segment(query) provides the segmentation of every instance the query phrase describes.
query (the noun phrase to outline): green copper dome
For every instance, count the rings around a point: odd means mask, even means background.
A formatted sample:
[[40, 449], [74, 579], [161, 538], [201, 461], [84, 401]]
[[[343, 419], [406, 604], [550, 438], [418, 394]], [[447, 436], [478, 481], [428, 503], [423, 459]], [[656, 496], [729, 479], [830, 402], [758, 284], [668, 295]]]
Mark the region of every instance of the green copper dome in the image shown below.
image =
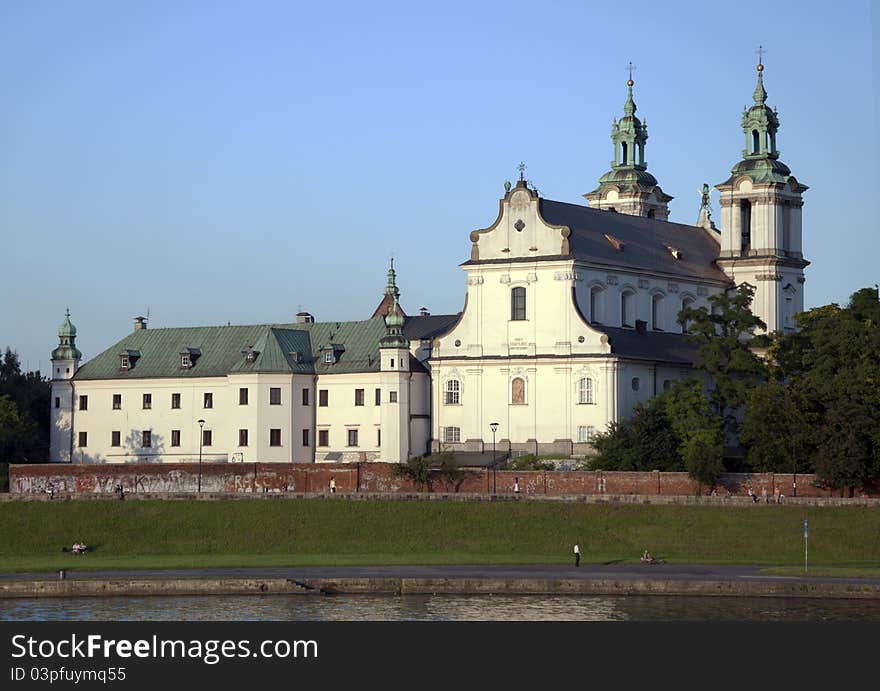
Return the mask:
[[82, 355], [80, 351], [75, 347], [76, 328], [70, 320], [70, 313], [68, 308], [65, 314], [65, 318], [58, 330], [59, 344], [52, 352], [51, 360], [76, 360], [81, 359]]

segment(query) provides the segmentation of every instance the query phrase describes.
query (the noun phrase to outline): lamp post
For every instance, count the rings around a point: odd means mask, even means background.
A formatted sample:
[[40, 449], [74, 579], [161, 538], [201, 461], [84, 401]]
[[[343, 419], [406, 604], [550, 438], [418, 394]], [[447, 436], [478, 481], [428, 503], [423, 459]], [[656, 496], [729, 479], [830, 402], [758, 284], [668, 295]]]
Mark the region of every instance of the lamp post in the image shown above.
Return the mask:
[[203, 434], [203, 427], [205, 423], [205, 419], [200, 419], [197, 421], [200, 427], [200, 432], [199, 439], [200, 443], [199, 448], [199, 455], [198, 478], [198, 493], [202, 492], [201, 491], [201, 468], [202, 460]]
[[493, 452], [492, 459], [493, 481], [493, 494], [497, 493], [496, 492], [496, 433], [500, 423], [494, 422], [490, 424], [490, 428], [492, 432], [493, 438]]

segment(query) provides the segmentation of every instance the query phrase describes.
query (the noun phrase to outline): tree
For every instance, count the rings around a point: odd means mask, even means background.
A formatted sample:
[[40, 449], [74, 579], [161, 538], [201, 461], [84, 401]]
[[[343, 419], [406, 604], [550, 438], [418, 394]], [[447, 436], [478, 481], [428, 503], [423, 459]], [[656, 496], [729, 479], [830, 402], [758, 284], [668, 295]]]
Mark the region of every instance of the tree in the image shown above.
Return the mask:
[[598, 434], [592, 442], [598, 454], [590, 463], [590, 468], [597, 470], [637, 471], [649, 471], [653, 470], [674, 471], [685, 470], [678, 452], [679, 441], [670, 424], [666, 411], [667, 391], [644, 404], [638, 404], [629, 419], [610, 423], [606, 432]]
[[766, 329], [766, 324], [750, 310], [755, 290], [753, 286], [744, 283], [735, 288], [709, 297], [711, 311], [703, 307], [682, 309], [678, 317], [678, 322], [686, 327], [686, 339], [698, 347], [695, 366], [710, 376], [712, 386], [710, 400], [716, 414], [721, 418], [724, 431], [732, 437], [737, 434], [739, 426], [737, 415], [748, 395], [749, 390], [767, 374], [764, 364], [749, 348], [756, 329]]
[[859, 290], [852, 295], [846, 308], [834, 304], [815, 308], [796, 316], [800, 332], [778, 337], [770, 348], [770, 355], [776, 366], [776, 375], [785, 380], [791, 393], [790, 402], [806, 421], [799, 436], [804, 457], [814, 468], [820, 482], [834, 489], [853, 488], [880, 474], [880, 427], [877, 423], [877, 411], [880, 407], [880, 302], [877, 287]]
[[811, 464], [807, 461], [811, 425], [807, 402], [797, 382], [781, 382], [771, 377], [765, 384], [754, 387], [749, 393], [745, 405], [745, 410], [740, 440], [748, 447], [747, 460], [752, 469], [761, 472], [789, 472], [794, 471], [796, 460], [801, 459], [801, 472], [809, 472]]
[[422, 491], [429, 483], [430, 462], [423, 456], [415, 456], [410, 458], [405, 463], [400, 463], [394, 466], [393, 472], [395, 476], [404, 478], [412, 481], [418, 490]]
[[0, 462], [20, 462], [28, 460], [28, 455], [36, 443], [37, 437], [36, 425], [33, 421], [26, 417], [21, 416], [16, 403], [7, 396], [0, 396]]
[[[19, 358], [16, 352], [7, 347], [0, 362], [0, 397], [5, 397], [14, 404], [16, 424], [15, 429], [6, 429], [4, 435], [7, 439], [16, 438], [14, 455], [17, 460], [40, 458], [46, 455], [49, 443], [49, 410], [51, 386], [49, 381], [41, 377], [38, 372], [22, 373]], [[12, 424], [11, 412], [7, 405], [5, 416], [8, 424]], [[13, 453], [8, 445], [6, 453]]]
[[724, 441], [721, 417], [714, 409], [700, 381], [693, 379], [678, 382], [670, 389], [665, 398], [666, 414], [678, 442], [678, 454], [691, 477], [702, 485], [714, 485], [723, 469], [724, 451]]

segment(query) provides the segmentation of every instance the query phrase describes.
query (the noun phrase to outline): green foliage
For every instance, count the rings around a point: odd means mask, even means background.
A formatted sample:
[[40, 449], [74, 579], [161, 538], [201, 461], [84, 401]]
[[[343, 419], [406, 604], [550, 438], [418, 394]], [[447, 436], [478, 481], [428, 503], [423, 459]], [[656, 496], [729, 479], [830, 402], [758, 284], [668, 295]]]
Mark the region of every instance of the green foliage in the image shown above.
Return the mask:
[[439, 477], [447, 492], [453, 490], [458, 492], [467, 474], [464, 470], [462, 470], [454, 458], [454, 454], [450, 452], [445, 452], [440, 454]]
[[607, 432], [596, 435], [592, 443], [598, 455], [589, 462], [589, 467], [594, 470], [649, 471], [653, 470], [672, 471], [685, 470], [678, 452], [679, 440], [673, 431], [666, 413], [668, 391], [643, 404], [638, 404], [630, 418], [609, 424]]
[[814, 468], [821, 482], [833, 488], [852, 488], [880, 475], [880, 429], [877, 412], [880, 407], [880, 304], [877, 288], [865, 288], [853, 294], [846, 309], [834, 304], [812, 309], [796, 317], [800, 332], [778, 336], [769, 352], [775, 363], [774, 375], [785, 380], [789, 410], [779, 416], [794, 420], [794, 437], [799, 466]]
[[686, 327], [687, 339], [698, 346], [695, 366], [709, 375], [712, 383], [710, 398], [716, 414], [721, 417], [724, 431], [731, 434], [738, 433], [737, 412], [745, 402], [751, 388], [767, 374], [764, 364], [750, 349], [750, 343], [756, 329], [765, 329], [767, 325], [750, 311], [755, 288], [744, 282], [734, 289], [709, 297], [711, 311], [704, 307], [683, 309], [678, 315], [678, 322]]
[[410, 457], [405, 463], [398, 464], [392, 469], [395, 476], [404, 478], [413, 482], [419, 490], [424, 489], [429, 483], [430, 462], [423, 456]]
[[8, 474], [9, 470], [9, 463], [0, 462], [0, 492], [4, 492], [4, 493], [9, 491], [9, 478]]
[[801, 389], [793, 382], [781, 382], [771, 378], [767, 383], [753, 388], [746, 401], [740, 441], [748, 447], [747, 458], [750, 468], [759, 472], [787, 473], [793, 471], [798, 459], [800, 472], [811, 472], [811, 467], [803, 452], [798, 455], [798, 449], [803, 446], [803, 436], [809, 428], [810, 413]]
[[679, 442], [678, 452], [690, 476], [702, 485], [714, 485], [723, 469], [724, 440], [721, 417], [714, 410], [700, 382], [696, 380], [686, 380], [677, 383], [671, 388], [665, 402], [667, 420]]
[[51, 384], [37, 372], [22, 373], [17, 353], [7, 347], [0, 363], [0, 401], [6, 401], [0, 404], [0, 461], [8, 461], [21, 462], [29, 460], [46, 460], [48, 456], [49, 436], [49, 409]]

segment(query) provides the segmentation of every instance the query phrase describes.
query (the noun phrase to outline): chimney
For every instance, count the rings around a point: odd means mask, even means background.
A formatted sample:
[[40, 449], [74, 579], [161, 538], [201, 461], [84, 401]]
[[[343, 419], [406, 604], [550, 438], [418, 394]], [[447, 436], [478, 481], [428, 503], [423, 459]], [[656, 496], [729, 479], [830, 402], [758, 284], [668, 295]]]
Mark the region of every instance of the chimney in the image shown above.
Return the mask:
[[296, 323], [300, 324], [303, 323], [314, 323], [315, 321], [314, 316], [307, 312], [301, 311], [296, 314]]
[[647, 322], [644, 320], [635, 320], [635, 329], [638, 334], [645, 335], [646, 333]]
[[420, 315], [423, 316], [428, 316], [431, 314], [430, 313], [427, 307], [421, 307], [420, 310]]
[[143, 330], [147, 328], [147, 320], [144, 316], [139, 316], [134, 319], [135, 324], [134, 325], [134, 331]]

